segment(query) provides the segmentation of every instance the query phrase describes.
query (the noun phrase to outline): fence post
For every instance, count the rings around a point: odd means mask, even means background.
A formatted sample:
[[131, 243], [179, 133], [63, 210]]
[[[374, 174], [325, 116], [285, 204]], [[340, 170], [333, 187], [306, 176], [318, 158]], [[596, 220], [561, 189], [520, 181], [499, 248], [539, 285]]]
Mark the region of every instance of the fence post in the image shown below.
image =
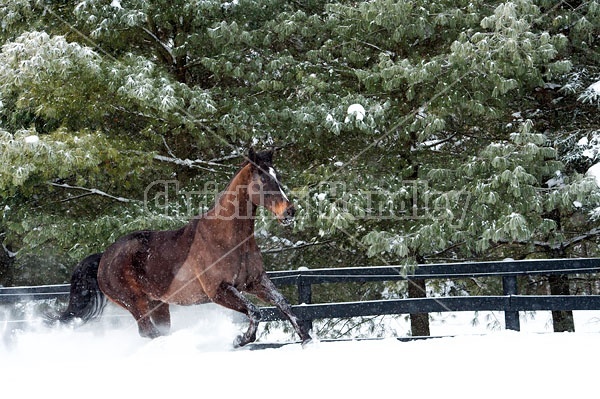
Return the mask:
[[[517, 276], [505, 276], [502, 278], [503, 284], [503, 295], [507, 296], [514, 295], [518, 294]], [[519, 311], [504, 311], [506, 329], [517, 331], [520, 331]]]
[[[312, 304], [312, 287], [311, 283], [305, 280], [302, 275], [299, 275], [297, 280], [298, 298], [298, 304]], [[312, 320], [300, 320], [301, 326], [307, 331], [311, 331], [313, 327], [313, 323]]]

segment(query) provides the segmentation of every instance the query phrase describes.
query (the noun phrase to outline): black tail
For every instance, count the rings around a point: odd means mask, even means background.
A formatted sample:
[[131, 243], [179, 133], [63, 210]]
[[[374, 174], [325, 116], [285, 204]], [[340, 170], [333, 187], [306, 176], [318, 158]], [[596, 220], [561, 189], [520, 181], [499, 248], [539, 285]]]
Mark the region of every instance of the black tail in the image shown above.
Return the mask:
[[84, 323], [99, 316], [102, 312], [107, 302], [106, 296], [100, 290], [97, 277], [99, 265], [102, 253], [98, 253], [89, 256], [82, 260], [76, 267], [71, 278], [70, 296], [67, 308], [61, 313], [54, 315], [47, 315], [49, 321], [58, 321], [62, 323], [67, 323], [75, 319], [79, 319]]

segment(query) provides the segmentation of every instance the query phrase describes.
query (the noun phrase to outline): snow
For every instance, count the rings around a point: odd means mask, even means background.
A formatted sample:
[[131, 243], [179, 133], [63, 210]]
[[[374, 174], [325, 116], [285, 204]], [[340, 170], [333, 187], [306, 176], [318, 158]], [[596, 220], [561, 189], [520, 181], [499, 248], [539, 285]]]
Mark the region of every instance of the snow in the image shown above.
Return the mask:
[[586, 136], [582, 137], [577, 143], [582, 156], [588, 158], [593, 161], [600, 157], [600, 131], [597, 130], [591, 133], [591, 139]]
[[321, 202], [325, 200], [327, 197], [327, 193], [316, 193], [315, 192], [314, 197], [317, 202]]
[[597, 81], [589, 86], [587, 90], [589, 90], [597, 95], [599, 95], [600, 97], [600, 81]]
[[347, 112], [348, 116], [354, 115], [357, 121], [361, 121], [364, 119], [365, 115], [366, 112], [364, 107], [360, 104], [353, 104], [348, 107]]
[[596, 164], [590, 167], [586, 173], [587, 176], [594, 178], [595, 181], [597, 186], [600, 187], [600, 163], [596, 163]]
[[24, 139], [25, 143], [30, 144], [37, 144], [39, 141], [39, 136], [35, 135], [29, 135], [31, 136], [26, 136]]
[[557, 187], [563, 186], [564, 182], [564, 178], [563, 177], [562, 172], [557, 170], [555, 173], [555, 177], [549, 179], [546, 183], [548, 187], [548, 188]]
[[600, 81], [597, 81], [589, 86], [585, 90], [577, 99], [585, 103], [586, 102], [592, 103], [597, 102], [600, 100]]
[[307, 397], [340, 398], [393, 397], [414, 396], [429, 398], [468, 398], [533, 397], [537, 398], [594, 397], [597, 393], [595, 361], [600, 355], [600, 312], [575, 312], [576, 333], [539, 333], [549, 331], [549, 312], [537, 312], [535, 318], [521, 314], [522, 332], [489, 329], [489, 325], [503, 324], [502, 312], [480, 313], [479, 318], [488, 322], [472, 326], [473, 313], [433, 315], [432, 335], [459, 334], [454, 337], [405, 342], [391, 338], [367, 341], [323, 342], [316, 341], [302, 348], [299, 344], [257, 351], [232, 348], [231, 341], [247, 325], [230, 312], [213, 304], [186, 308], [174, 308], [172, 335], [152, 340], [141, 338], [129, 316], [113, 309], [97, 322], [77, 328], [38, 326], [15, 334], [9, 334], [8, 322], [4, 322], [4, 340], [0, 342], [0, 371], [3, 397], [77, 398], [136, 397], [151, 398], [224, 397], [264, 398], [279, 396], [294, 398]]

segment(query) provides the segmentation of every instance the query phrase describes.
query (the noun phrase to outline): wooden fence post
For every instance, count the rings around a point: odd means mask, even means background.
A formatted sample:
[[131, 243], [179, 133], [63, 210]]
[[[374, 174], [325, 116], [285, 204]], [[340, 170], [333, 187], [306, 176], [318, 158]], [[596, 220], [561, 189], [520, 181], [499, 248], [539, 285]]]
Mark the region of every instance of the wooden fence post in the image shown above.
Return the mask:
[[[510, 295], [517, 295], [518, 291], [517, 276], [502, 276], [503, 286], [503, 295], [507, 296]], [[504, 312], [505, 318], [505, 323], [506, 329], [517, 331], [520, 331], [520, 326], [519, 313], [520, 312], [516, 311], [509, 310]]]
[[[312, 287], [311, 283], [307, 281], [300, 275], [297, 280], [298, 298], [298, 304], [312, 304]], [[313, 320], [300, 320], [300, 324], [303, 326], [306, 331], [311, 331], [313, 328]]]

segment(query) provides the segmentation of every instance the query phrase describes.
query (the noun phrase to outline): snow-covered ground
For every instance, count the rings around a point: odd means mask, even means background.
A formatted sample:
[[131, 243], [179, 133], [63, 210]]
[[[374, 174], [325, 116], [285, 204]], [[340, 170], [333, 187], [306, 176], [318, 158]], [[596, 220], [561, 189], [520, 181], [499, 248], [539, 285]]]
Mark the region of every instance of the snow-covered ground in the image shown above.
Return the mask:
[[[230, 312], [213, 305], [204, 305], [191, 308], [176, 308], [174, 312], [172, 335], [152, 340], [140, 338], [129, 316], [119, 317], [120, 312], [112, 308], [104, 319], [76, 329], [64, 327], [46, 328], [32, 317], [29, 329], [11, 333], [13, 324], [0, 314], [0, 394], [5, 398], [259, 398], [397, 398], [406, 397], [429, 398], [594, 398], [598, 396], [597, 363], [600, 358], [600, 312], [575, 312], [576, 333], [550, 333], [549, 312], [537, 312], [534, 317], [521, 315], [522, 332], [504, 331], [502, 312], [479, 314], [479, 325], [472, 326], [473, 313], [433, 315], [432, 335], [452, 334], [457, 336], [402, 343], [392, 338], [374, 341], [314, 342], [304, 348], [295, 344], [276, 349], [257, 350], [233, 349], [230, 342], [246, 326]], [[279, 340], [284, 335], [280, 332], [262, 337], [263, 341]], [[408, 327], [401, 318], [391, 328], [398, 332]]]

